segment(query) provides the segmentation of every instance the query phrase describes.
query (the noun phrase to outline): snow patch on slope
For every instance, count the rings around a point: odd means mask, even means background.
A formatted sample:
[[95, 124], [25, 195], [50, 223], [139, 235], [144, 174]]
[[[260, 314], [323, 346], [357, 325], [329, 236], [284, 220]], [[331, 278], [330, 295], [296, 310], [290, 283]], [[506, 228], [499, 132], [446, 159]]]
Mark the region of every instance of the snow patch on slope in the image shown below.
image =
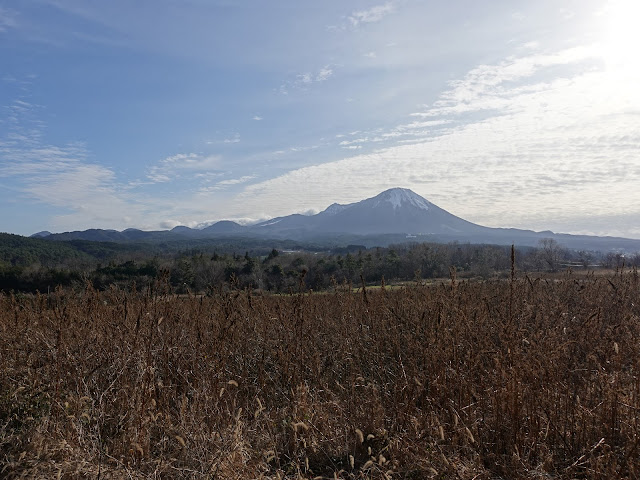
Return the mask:
[[330, 215], [334, 215], [344, 210], [353, 204], [341, 205], [343, 204], [333, 203], [322, 212]]
[[409, 204], [421, 209], [429, 210], [429, 203], [422, 197], [407, 189], [396, 188], [383, 192], [384, 200], [392, 204], [395, 209], [402, 207], [403, 204]]
[[280, 222], [282, 220], [278, 219], [280, 220], [277, 220], [265, 223], [258, 225], [259, 227], [263, 227], [267, 226], [274, 225]]

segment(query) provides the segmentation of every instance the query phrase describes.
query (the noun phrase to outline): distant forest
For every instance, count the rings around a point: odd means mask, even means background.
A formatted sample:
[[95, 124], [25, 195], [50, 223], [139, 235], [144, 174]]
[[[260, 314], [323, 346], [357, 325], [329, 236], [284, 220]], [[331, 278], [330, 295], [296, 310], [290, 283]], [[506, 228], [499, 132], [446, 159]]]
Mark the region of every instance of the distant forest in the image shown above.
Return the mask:
[[[336, 284], [380, 284], [383, 278], [387, 283], [447, 277], [453, 267], [460, 278], [493, 278], [506, 275], [511, 266], [510, 247], [506, 246], [463, 244], [409, 243], [370, 248], [360, 245], [349, 245], [345, 247], [327, 247], [279, 240], [231, 239], [167, 243], [113, 243], [78, 240], [66, 241], [52, 241], [0, 233], [0, 290], [7, 292], [47, 292], [59, 286], [83, 288], [89, 284], [102, 291], [114, 285], [123, 288], [149, 288], [160, 278], [176, 293], [204, 293], [223, 286], [258, 289], [282, 293], [301, 289], [322, 291]], [[606, 253], [568, 250], [553, 239], [543, 239], [537, 247], [517, 247], [515, 251], [516, 268], [521, 271], [557, 271], [569, 268], [586, 269], [631, 267], [640, 265], [640, 253], [628, 256], [613, 252]]]

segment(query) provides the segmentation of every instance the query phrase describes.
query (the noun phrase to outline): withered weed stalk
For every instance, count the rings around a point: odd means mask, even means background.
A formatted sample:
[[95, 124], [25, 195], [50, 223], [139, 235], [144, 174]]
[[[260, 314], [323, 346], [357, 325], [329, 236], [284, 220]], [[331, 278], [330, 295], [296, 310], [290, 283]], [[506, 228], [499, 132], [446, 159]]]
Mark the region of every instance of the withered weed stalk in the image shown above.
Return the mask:
[[556, 278], [530, 277], [512, 271], [508, 281], [461, 282], [451, 270], [451, 283], [374, 289], [335, 285], [330, 293], [312, 294], [301, 289], [288, 295], [262, 295], [240, 290], [216, 290], [208, 296], [174, 296], [162, 282], [142, 292], [113, 289], [100, 293], [89, 287], [79, 296], [60, 289], [48, 295], [0, 297], [0, 477], [11, 478], [401, 478], [637, 478], [640, 474], [640, 296], [637, 271], [619, 272], [610, 277], [580, 276], [570, 272]]

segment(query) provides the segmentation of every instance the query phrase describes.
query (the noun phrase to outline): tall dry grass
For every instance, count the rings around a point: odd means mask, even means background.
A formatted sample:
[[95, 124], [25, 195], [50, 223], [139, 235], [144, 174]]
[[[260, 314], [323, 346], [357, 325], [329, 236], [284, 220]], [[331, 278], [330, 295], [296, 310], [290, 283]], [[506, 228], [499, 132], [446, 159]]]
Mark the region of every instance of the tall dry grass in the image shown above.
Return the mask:
[[455, 280], [447, 285], [354, 291], [342, 287], [323, 295], [259, 296], [246, 291], [218, 292], [209, 297], [179, 297], [166, 294], [161, 284], [146, 292], [96, 291], [89, 288], [80, 296], [59, 290], [52, 294], [18, 298], [9, 294], [0, 297], [0, 477], [13, 478], [407, 478], [637, 478], [640, 474], [640, 343], [640, 290], [636, 271], [605, 278], [568, 274], [558, 279], [519, 277], [506, 281], [466, 283]]

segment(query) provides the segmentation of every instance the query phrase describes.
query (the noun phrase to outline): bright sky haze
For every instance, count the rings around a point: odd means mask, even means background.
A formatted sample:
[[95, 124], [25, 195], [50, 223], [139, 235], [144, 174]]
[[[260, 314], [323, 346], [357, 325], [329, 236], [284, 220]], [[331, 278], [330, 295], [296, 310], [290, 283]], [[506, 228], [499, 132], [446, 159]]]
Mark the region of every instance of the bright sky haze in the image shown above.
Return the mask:
[[168, 229], [180, 224], [196, 228], [224, 218], [247, 222], [294, 213], [314, 213], [334, 202], [351, 203], [393, 187], [409, 188], [457, 216], [482, 225], [640, 238], [640, 54], [640, 2], [633, 0], [528, 1], [334, 0], [181, 0], [0, 0], [0, 231], [29, 235], [42, 229], [56, 232], [94, 228]]

